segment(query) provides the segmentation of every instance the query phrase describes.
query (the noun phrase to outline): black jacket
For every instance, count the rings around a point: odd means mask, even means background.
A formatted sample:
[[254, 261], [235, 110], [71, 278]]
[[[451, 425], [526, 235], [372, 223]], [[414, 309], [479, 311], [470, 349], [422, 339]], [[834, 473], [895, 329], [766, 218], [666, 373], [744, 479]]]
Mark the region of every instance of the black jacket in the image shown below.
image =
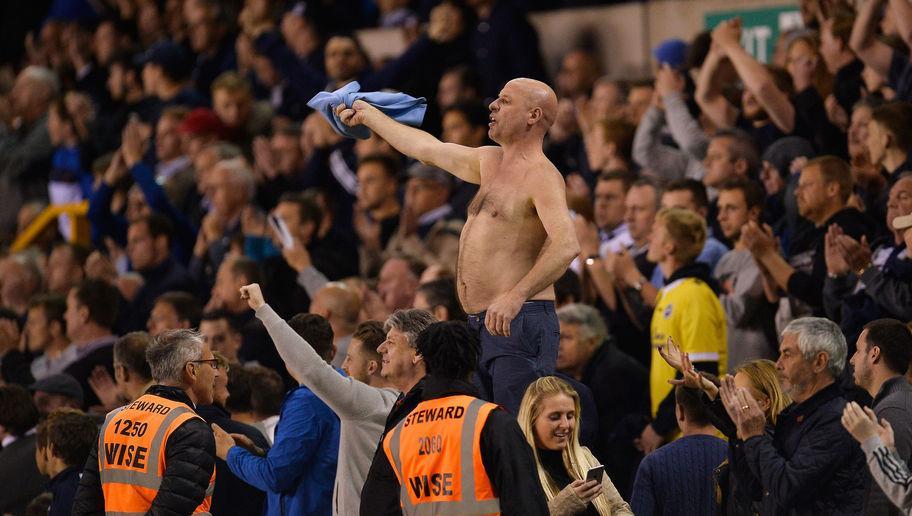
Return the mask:
[[773, 435], [766, 434], [745, 440], [743, 447], [745, 459], [753, 475], [761, 483], [763, 495], [761, 513], [765, 515], [842, 514], [861, 514], [868, 477], [864, 453], [841, 424], [841, 417], [846, 404], [841, 388], [834, 383], [821, 390], [802, 403], [793, 403], [778, 416]]
[[36, 439], [35, 434], [20, 437], [0, 451], [0, 514], [11, 514], [17, 516], [24, 514], [28, 505], [32, 499], [42, 493], [48, 478], [39, 472], [35, 461]]
[[[483, 464], [500, 499], [501, 513], [506, 516], [515, 515], [531, 516], [548, 514], [547, 503], [539, 481], [534, 457], [514, 417], [500, 408], [491, 412], [482, 430], [481, 437], [481, 453]], [[361, 496], [361, 515], [366, 516], [402, 514], [399, 495], [400, 485], [381, 444], [375, 453]], [[478, 396], [475, 387], [467, 382], [427, 376], [396, 402], [391, 411], [380, 444], [388, 432], [423, 401], [457, 395]]]
[[593, 451], [596, 456], [606, 467], [606, 472], [622, 495], [630, 494], [638, 463], [643, 455], [633, 447], [633, 440], [639, 436], [648, 420], [649, 408], [649, 371], [633, 358], [616, 347], [612, 339], [608, 338], [591, 358], [583, 373], [582, 382], [591, 389], [597, 406], [599, 435]]
[[[226, 462], [217, 457], [216, 462], [216, 482], [210, 511], [213, 516], [226, 516], [236, 514], [246, 514], [255, 515], [262, 514], [266, 496], [264, 492], [245, 482], [232, 473]], [[268, 442], [261, 432], [254, 427], [231, 419], [228, 411], [217, 405], [197, 406], [197, 413], [210, 424], [216, 424], [230, 434], [238, 433], [246, 436], [252, 440], [254, 444], [265, 451], [269, 448]]]
[[[722, 506], [725, 510], [725, 514], [753, 514], [759, 511], [763, 491], [758, 479], [754, 477], [745, 457], [744, 448], [744, 441], [738, 438], [736, 425], [727, 413], [719, 395], [712, 401], [701, 390], [700, 396], [710, 422], [728, 439], [728, 451], [727, 466], [716, 468], [716, 480], [720, 485]], [[773, 435], [773, 427], [767, 423], [766, 432], [769, 437]]]
[[70, 375], [80, 383], [83, 393], [83, 408], [86, 409], [101, 404], [101, 403], [88, 381], [92, 373], [96, 367], [100, 366], [104, 367], [113, 379], [115, 373], [113, 367], [113, 345], [117, 338], [113, 334], [105, 338], [108, 342], [101, 346], [93, 350], [65, 368], [64, 372]]
[[[211, 430], [203, 419], [192, 418], [182, 424], [170, 434], [166, 443], [165, 456], [166, 469], [159, 490], [147, 514], [184, 516], [192, 513], [203, 500], [215, 465], [215, 441]], [[104, 497], [101, 486], [97, 451], [96, 447], [91, 450], [76, 495], [72, 512], [74, 516], [104, 514]], [[145, 392], [194, 407], [185, 391], [178, 388], [159, 385], [153, 385]]]
[[80, 468], [75, 466], [70, 466], [58, 474], [48, 482], [47, 489], [53, 496], [51, 504], [49, 509], [48, 516], [69, 516], [72, 508], [74, 499], [80, 480]]
[[816, 316], [825, 316], [823, 306], [823, 291], [827, 274], [824, 237], [829, 227], [833, 224], [839, 225], [846, 235], [860, 241], [862, 235], [872, 235], [873, 225], [869, 218], [854, 208], [845, 208], [835, 214], [823, 224], [799, 235], [791, 242], [788, 252], [788, 261], [796, 270], [788, 279], [787, 287], [788, 295], [810, 306]]
[[173, 257], [169, 256], [164, 262], [150, 269], [141, 272], [144, 282], [131, 303], [129, 303], [127, 312], [122, 323], [121, 333], [136, 331], [145, 331], [147, 327], [147, 322], [158, 296], [170, 291], [183, 291], [192, 294], [195, 290], [194, 281], [185, 267], [176, 261]]

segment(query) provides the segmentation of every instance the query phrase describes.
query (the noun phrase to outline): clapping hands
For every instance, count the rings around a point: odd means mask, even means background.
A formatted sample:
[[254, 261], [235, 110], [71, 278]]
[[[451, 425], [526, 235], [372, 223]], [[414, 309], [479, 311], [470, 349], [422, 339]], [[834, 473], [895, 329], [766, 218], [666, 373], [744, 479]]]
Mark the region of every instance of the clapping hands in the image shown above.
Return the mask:
[[732, 375], [725, 375], [722, 379], [722, 384], [720, 388], [720, 394], [726, 411], [737, 427], [738, 437], [743, 440], [762, 435], [766, 425], [766, 417], [759, 405], [747, 389], [737, 387]]
[[876, 415], [869, 407], [862, 407], [855, 402], [849, 402], [845, 408], [841, 420], [842, 424], [851, 435], [860, 443], [864, 442], [875, 435], [878, 435], [883, 443], [890, 448], [894, 448], [894, 436], [892, 427], [886, 419], [881, 418], [879, 424]]

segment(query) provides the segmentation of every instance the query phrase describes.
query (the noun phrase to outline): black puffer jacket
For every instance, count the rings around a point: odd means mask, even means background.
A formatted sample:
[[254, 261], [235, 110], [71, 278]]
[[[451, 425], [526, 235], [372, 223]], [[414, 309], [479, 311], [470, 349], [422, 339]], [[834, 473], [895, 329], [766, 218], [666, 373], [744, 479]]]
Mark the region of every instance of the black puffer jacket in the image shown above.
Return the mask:
[[[172, 432], [166, 443], [165, 459], [167, 466], [158, 492], [147, 514], [184, 516], [191, 513], [204, 499], [215, 464], [215, 443], [212, 431], [202, 419], [191, 418]], [[97, 447], [92, 449], [77, 491], [72, 512], [74, 516], [104, 514], [104, 499], [99, 474]], [[194, 406], [184, 391], [178, 388], [155, 385], [148, 389], [146, 393]]]
[[868, 480], [863, 452], [842, 425], [840, 420], [846, 403], [841, 388], [835, 383], [822, 389], [800, 404], [794, 403], [779, 414], [772, 437], [768, 434], [749, 438], [743, 444], [744, 457], [751, 472], [762, 487], [761, 514], [773, 516], [824, 515], [856, 515], [861, 513]]

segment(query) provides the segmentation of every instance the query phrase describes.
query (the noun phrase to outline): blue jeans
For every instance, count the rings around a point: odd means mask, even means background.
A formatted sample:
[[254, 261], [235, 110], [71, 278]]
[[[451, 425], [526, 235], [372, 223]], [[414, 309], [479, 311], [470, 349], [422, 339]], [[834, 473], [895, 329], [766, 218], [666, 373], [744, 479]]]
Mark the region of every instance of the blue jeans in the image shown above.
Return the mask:
[[513, 414], [517, 414], [526, 389], [536, 378], [553, 374], [558, 351], [560, 331], [553, 301], [529, 301], [524, 303], [516, 317], [510, 322], [510, 337], [490, 335], [484, 324], [486, 312], [468, 315], [468, 324], [473, 331], [477, 331], [481, 343], [482, 351], [475, 377], [483, 398], [497, 403]]

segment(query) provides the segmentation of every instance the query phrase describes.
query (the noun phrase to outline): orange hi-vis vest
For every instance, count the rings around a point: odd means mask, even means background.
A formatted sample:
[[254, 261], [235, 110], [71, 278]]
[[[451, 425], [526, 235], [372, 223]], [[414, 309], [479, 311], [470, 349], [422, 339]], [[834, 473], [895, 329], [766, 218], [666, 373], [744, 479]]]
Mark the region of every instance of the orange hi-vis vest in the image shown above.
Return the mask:
[[[144, 514], [149, 510], [160, 486], [166, 468], [165, 451], [168, 438], [175, 429], [192, 418], [201, 418], [186, 404], [146, 393], [131, 404], [108, 414], [99, 434], [98, 455], [100, 476], [106, 515], [121, 515]], [[195, 509], [193, 513], [209, 513], [215, 478], [214, 470], [203, 502]]]
[[400, 482], [400, 499], [404, 516], [457, 515], [484, 515], [500, 513], [500, 505], [482, 460], [480, 449], [481, 432], [490, 413], [498, 406], [470, 396], [457, 395], [422, 402], [385, 436], [382, 444], [387, 457]]

